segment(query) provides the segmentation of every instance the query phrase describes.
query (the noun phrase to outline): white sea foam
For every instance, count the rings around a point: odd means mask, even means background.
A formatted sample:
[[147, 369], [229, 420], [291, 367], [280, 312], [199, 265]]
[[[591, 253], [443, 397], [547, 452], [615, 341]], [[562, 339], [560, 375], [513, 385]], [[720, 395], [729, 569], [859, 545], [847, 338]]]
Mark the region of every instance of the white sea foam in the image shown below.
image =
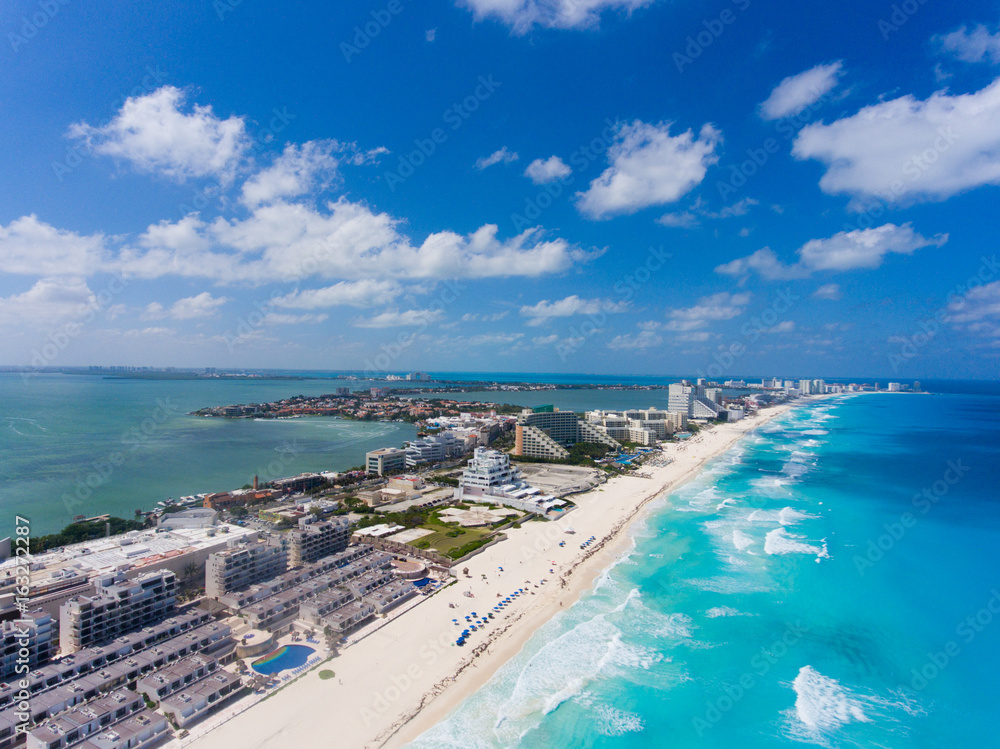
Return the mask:
[[645, 722], [638, 714], [621, 710], [607, 705], [599, 705], [594, 708], [594, 712], [597, 725], [597, 733], [606, 736], [620, 736], [630, 733], [642, 732], [645, 727]]
[[792, 685], [796, 695], [794, 715], [800, 734], [803, 730], [808, 738], [820, 739], [845, 724], [853, 722], [870, 722], [864, 710], [864, 703], [835, 680], [823, 675], [808, 665], [801, 668]]
[[751, 616], [753, 615], [727, 606], [709, 608], [705, 614], [707, 618], [731, 617], [738, 616]]
[[829, 434], [828, 430], [818, 429], [809, 429], [803, 431], [802, 434], [807, 435], [820, 436]]
[[819, 559], [829, 557], [825, 541], [821, 547], [802, 542], [803, 536], [788, 534], [783, 526], [767, 533], [764, 546], [765, 552], [770, 555], [801, 554], [813, 554]]
[[737, 549], [741, 551], [754, 544], [755, 540], [738, 529], [732, 531], [732, 543]]

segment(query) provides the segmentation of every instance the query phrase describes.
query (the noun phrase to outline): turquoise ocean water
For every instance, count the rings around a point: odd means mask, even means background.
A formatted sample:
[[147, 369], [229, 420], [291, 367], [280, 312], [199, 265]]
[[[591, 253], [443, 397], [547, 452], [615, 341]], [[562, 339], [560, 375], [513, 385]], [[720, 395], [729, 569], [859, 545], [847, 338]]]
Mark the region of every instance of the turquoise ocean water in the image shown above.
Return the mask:
[[[107, 513], [129, 518], [138, 509], [150, 510], [160, 501], [194, 493], [223, 491], [251, 483], [255, 473], [262, 481], [307, 471], [336, 470], [363, 464], [366, 451], [389, 445], [397, 446], [416, 435], [411, 424], [348, 421], [322, 417], [275, 420], [228, 420], [187, 416], [189, 412], [208, 406], [268, 401], [299, 394], [323, 394], [348, 383], [325, 380], [138, 380], [38, 373], [26, 379], [17, 374], [0, 374], [0, 539], [13, 531], [15, 513], [29, 518], [34, 536], [59, 530], [79, 514], [90, 516]], [[351, 382], [354, 389], [365, 383]]]
[[657, 506], [634, 529], [634, 549], [609, 568], [580, 602], [539, 629], [520, 653], [440, 724], [410, 745], [416, 749], [455, 747], [828, 747], [944, 747], [999, 746], [1000, 672], [1000, 397], [994, 394], [860, 395], [796, 409], [750, 436]]

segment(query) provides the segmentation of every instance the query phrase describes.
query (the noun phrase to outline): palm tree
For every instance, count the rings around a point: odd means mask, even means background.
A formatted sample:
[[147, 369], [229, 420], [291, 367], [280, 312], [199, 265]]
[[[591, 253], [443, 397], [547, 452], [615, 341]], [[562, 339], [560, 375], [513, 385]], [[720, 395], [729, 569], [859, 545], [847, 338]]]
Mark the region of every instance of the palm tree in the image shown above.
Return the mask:
[[184, 566], [183, 573], [183, 579], [187, 581], [195, 577], [198, 573], [200, 568], [196, 563], [192, 562]]

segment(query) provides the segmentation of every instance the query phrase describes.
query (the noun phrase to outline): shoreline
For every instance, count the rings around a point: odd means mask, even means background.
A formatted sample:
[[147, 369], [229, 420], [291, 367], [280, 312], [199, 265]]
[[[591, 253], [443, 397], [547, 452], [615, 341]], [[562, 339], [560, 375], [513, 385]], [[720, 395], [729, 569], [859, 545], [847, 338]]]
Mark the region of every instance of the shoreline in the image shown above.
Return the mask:
[[[798, 406], [818, 400], [813, 398], [772, 408], [735, 424], [720, 424], [684, 442], [667, 444], [664, 454], [673, 460], [665, 465], [641, 467], [639, 476], [619, 476], [585, 493], [573, 496], [578, 508], [560, 520], [528, 522], [502, 542], [465, 562], [455, 582], [342, 652], [215, 729], [185, 739], [183, 746], [215, 747], [235, 743], [252, 747], [278, 747], [297, 742], [310, 746], [328, 738], [332, 723], [340, 740], [354, 747], [402, 747], [448, 716], [468, 696], [483, 685], [520, 650], [537, 629], [577, 601], [633, 540], [629, 530], [655, 500], [696, 477], [708, 461], [725, 452], [747, 434]], [[460, 629], [452, 621], [472, 612], [490, 612], [500, 596], [507, 596], [522, 586], [526, 592], [498, 613], [487, 629], [473, 633], [463, 648], [454, 643]], [[319, 680], [319, 669], [333, 669], [337, 678]], [[579, 545], [593, 535], [596, 541], [583, 550]], [[336, 704], [336, 716], [322, 719]]]

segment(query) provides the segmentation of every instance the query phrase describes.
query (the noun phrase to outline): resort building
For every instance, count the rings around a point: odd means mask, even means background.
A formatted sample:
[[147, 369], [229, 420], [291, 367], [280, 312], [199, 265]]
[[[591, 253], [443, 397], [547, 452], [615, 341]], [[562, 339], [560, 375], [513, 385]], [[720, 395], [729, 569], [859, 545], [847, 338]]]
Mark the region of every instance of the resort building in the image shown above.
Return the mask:
[[[145, 704], [140, 695], [127, 689], [121, 689], [92, 701], [83, 706], [64, 712], [57, 717], [49, 720], [30, 731], [27, 738], [27, 749], [67, 749], [87, 741], [89, 737], [106, 731], [112, 726], [132, 715], [144, 710]], [[150, 721], [158, 717], [148, 711]]]
[[558, 460], [568, 458], [570, 453], [567, 448], [578, 443], [602, 444], [613, 450], [621, 450], [621, 445], [602, 431], [585, 421], [581, 421], [573, 411], [560, 411], [549, 405], [533, 409], [526, 409], [518, 415], [515, 430], [515, 440], [514, 455]]
[[424, 463], [440, 462], [450, 458], [461, 456], [466, 450], [466, 441], [449, 432], [445, 432], [409, 442], [405, 450], [406, 460], [406, 467], [411, 468]]
[[197, 720], [241, 690], [243, 682], [238, 675], [220, 669], [213, 674], [161, 700], [158, 708], [166, 714], [170, 714], [177, 725], [182, 728]]
[[721, 405], [706, 394], [710, 392], [716, 397], [721, 399], [721, 389], [713, 388], [706, 388], [702, 385], [694, 386], [683, 383], [673, 383], [668, 386], [668, 411], [685, 414], [688, 419], [716, 419], [722, 410]]
[[524, 480], [520, 470], [511, 464], [509, 456], [501, 452], [483, 447], [477, 447], [472, 458], [463, 472], [459, 483], [465, 487], [478, 487], [482, 488], [501, 487], [505, 485], [516, 484]]
[[131, 581], [123, 575], [110, 575], [96, 580], [94, 595], [73, 597], [60, 607], [60, 645], [63, 653], [72, 653], [82, 648], [112, 640], [125, 633], [157, 623], [173, 614], [176, 603], [176, 576], [169, 569], [142, 575]]
[[368, 474], [374, 474], [380, 476], [399, 474], [406, 471], [406, 451], [398, 448], [380, 448], [366, 453], [366, 470]]
[[53, 640], [54, 621], [51, 615], [41, 611], [35, 611], [22, 615], [19, 620], [1, 622], [0, 628], [0, 681], [11, 679], [26, 667], [32, 671], [48, 662], [55, 653], [55, 644]]
[[288, 555], [284, 544], [274, 543], [253, 542], [234, 545], [224, 550], [210, 555], [206, 564], [206, 576], [205, 580], [206, 596], [216, 599], [233, 591], [244, 589], [255, 583], [272, 578], [286, 570], [288, 566]]
[[299, 519], [297, 528], [288, 533], [288, 544], [289, 552], [288, 559], [290, 567], [296, 567], [345, 550], [350, 542], [350, 523], [348, 519], [340, 517], [318, 522], [313, 516], [306, 516]]

